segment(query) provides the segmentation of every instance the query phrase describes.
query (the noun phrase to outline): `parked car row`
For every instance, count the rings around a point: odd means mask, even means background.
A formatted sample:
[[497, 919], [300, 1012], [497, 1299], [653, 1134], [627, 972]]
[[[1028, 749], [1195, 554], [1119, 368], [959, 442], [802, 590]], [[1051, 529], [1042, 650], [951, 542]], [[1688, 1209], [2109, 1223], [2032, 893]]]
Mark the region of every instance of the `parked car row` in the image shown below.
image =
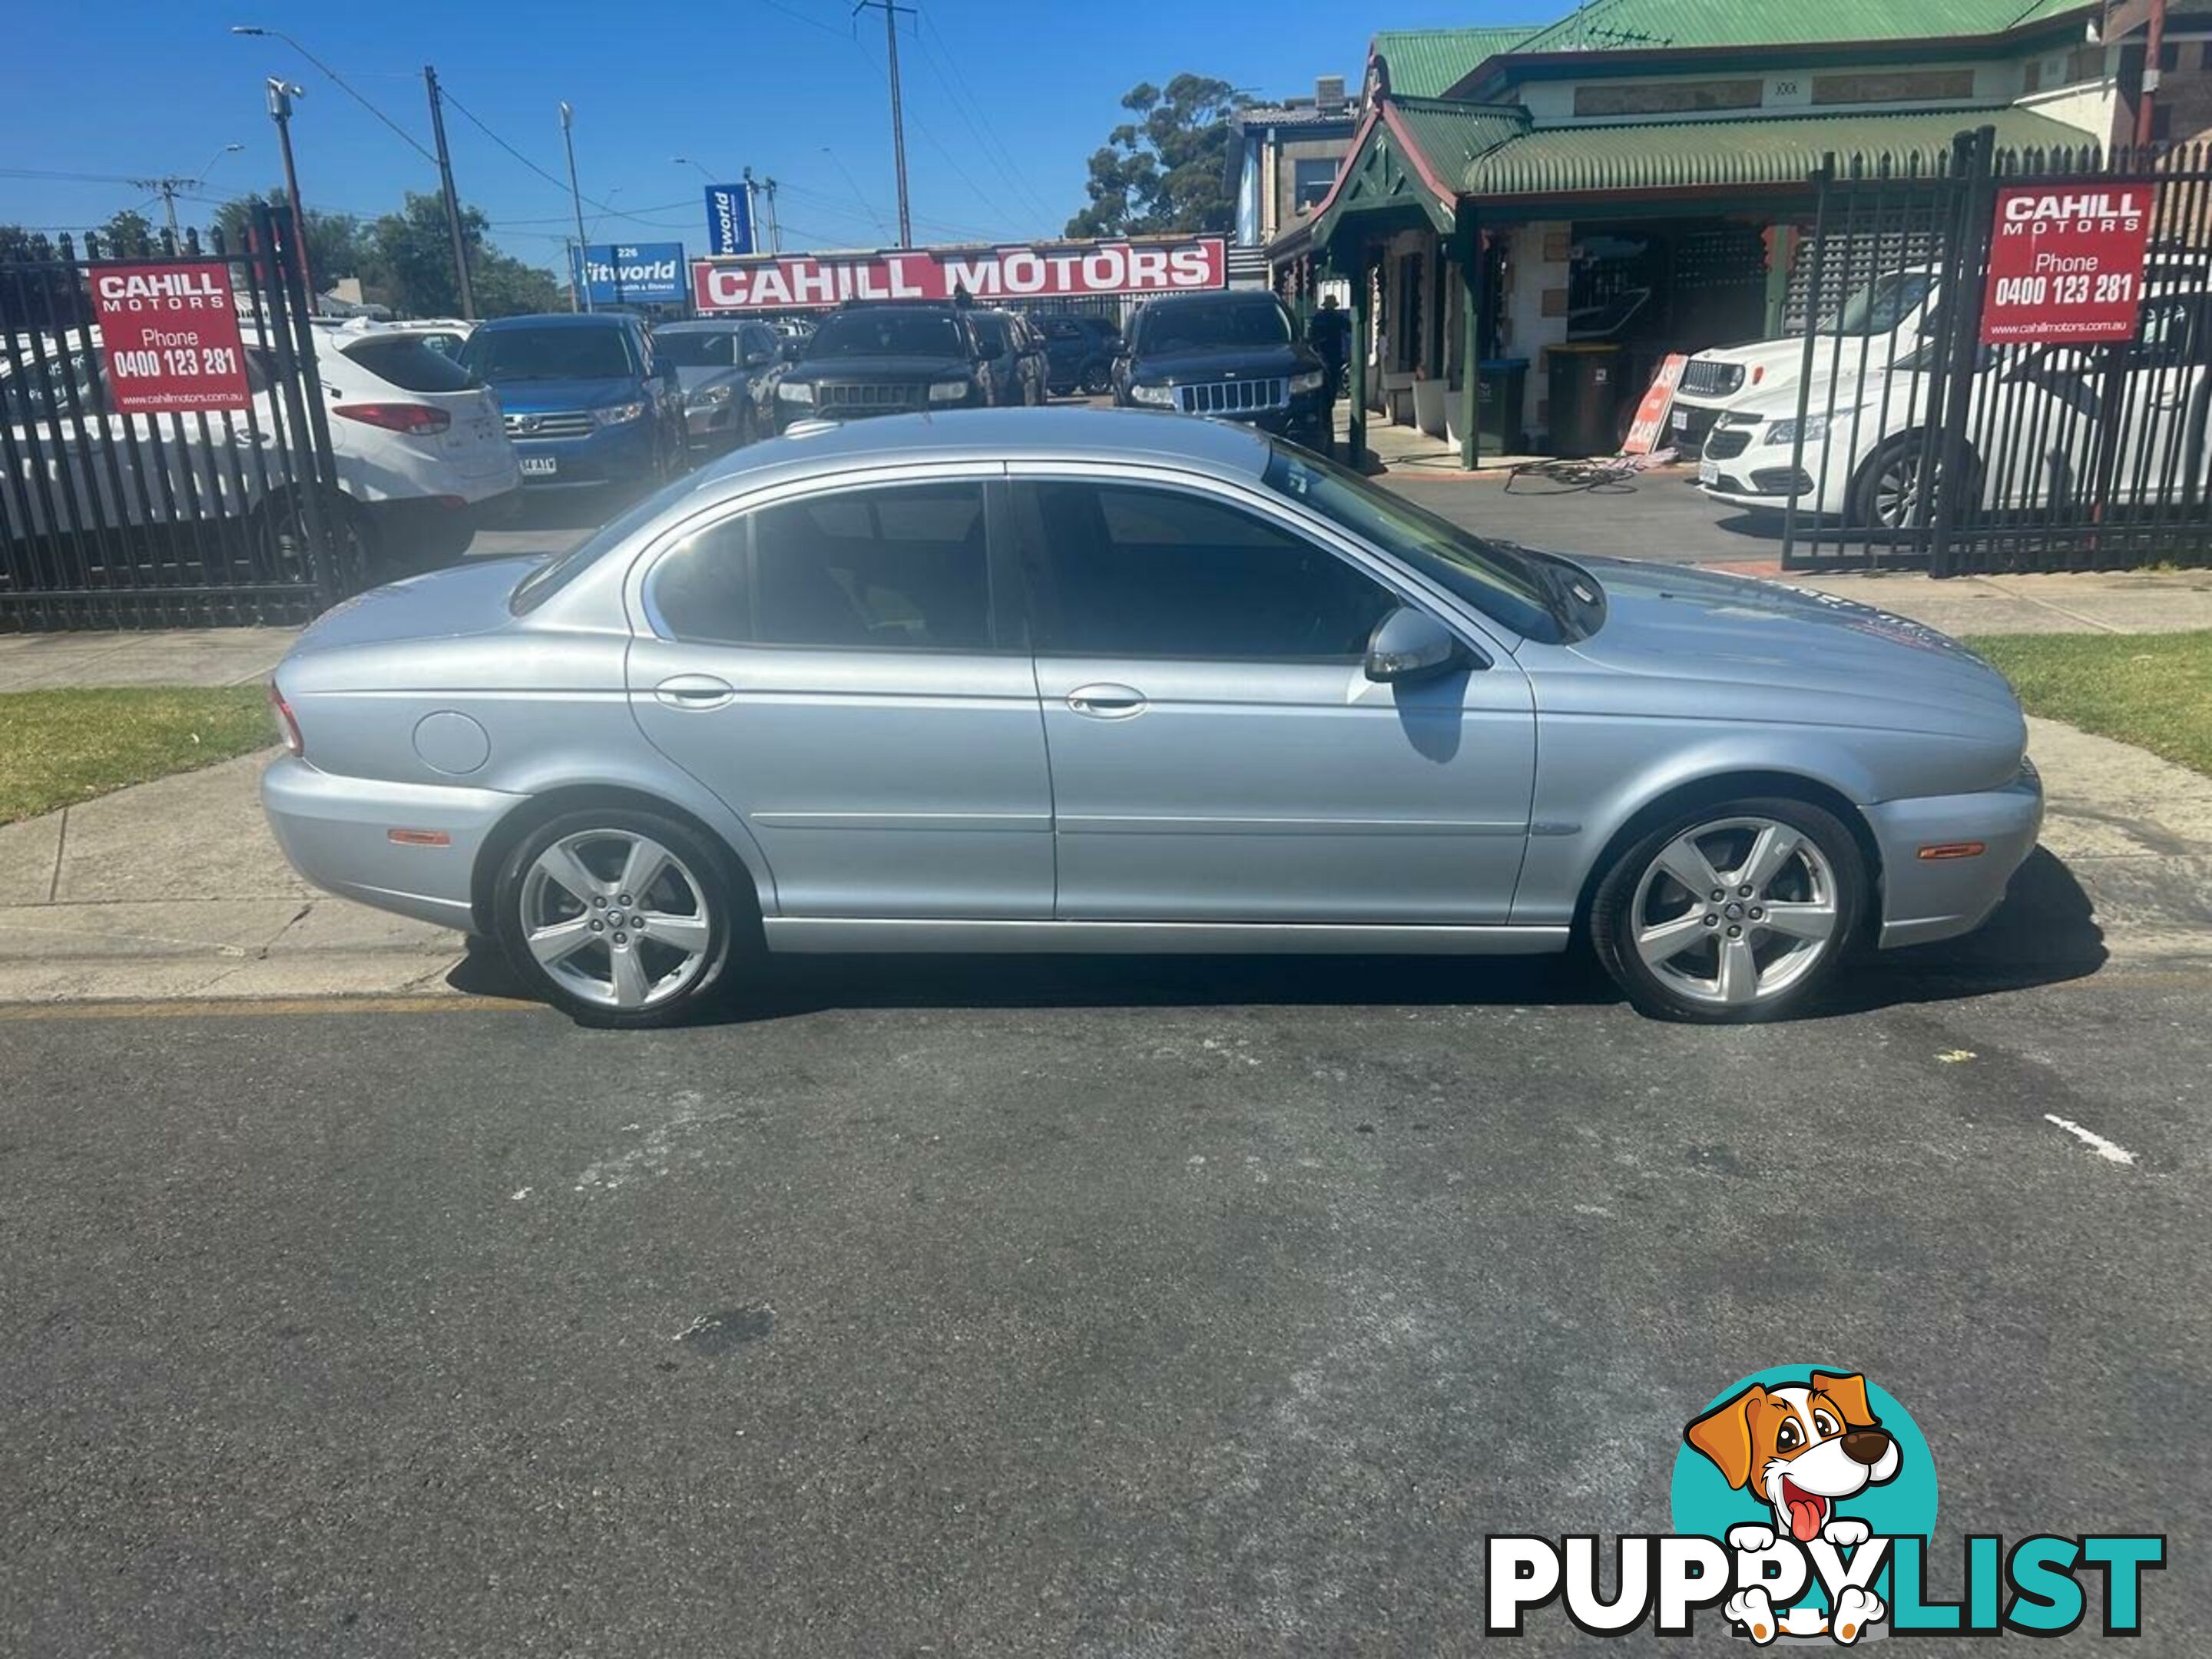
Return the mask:
[[[0, 519], [10, 540], [179, 526], [189, 520], [246, 520], [264, 514], [284, 483], [280, 471], [243, 460], [272, 447], [289, 422], [279, 403], [276, 362], [270, 341], [250, 323], [243, 331], [250, 408], [242, 415], [185, 418], [116, 412], [97, 327], [72, 329], [0, 361], [0, 416], [9, 428]], [[315, 366], [322, 386], [340, 497], [338, 531], [370, 568], [414, 568], [459, 556], [481, 526], [512, 511], [520, 478], [516, 454], [501, 430], [500, 401], [455, 361], [408, 329], [316, 331]], [[128, 467], [109, 464], [117, 453], [131, 457]]]

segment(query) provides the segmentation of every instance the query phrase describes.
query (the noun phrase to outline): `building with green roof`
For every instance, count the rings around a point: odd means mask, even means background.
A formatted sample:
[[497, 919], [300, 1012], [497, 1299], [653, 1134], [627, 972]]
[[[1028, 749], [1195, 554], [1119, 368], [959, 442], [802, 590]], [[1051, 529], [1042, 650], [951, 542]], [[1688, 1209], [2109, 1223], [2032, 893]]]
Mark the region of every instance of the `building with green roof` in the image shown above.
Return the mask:
[[2125, 99], [2121, 49], [2099, 40], [2100, 0], [1866, 0], [1827, 9], [1796, 0], [1593, 0], [1547, 26], [1381, 31], [1374, 35], [1340, 161], [1323, 190], [1310, 158], [1304, 188], [1264, 238], [1270, 281], [1297, 305], [1310, 307], [1325, 282], [1346, 284], [1371, 341], [1370, 400], [1389, 418], [1411, 418], [1417, 380], [1447, 382], [1466, 461], [1478, 457], [1472, 430], [1484, 362], [1519, 362], [1528, 369], [1522, 408], [1507, 413], [1508, 447], [1541, 442], [1549, 423], [1543, 367], [1553, 349], [1581, 341], [1618, 346], [1617, 383], [1634, 395], [1663, 355], [1780, 334], [1799, 325], [1804, 297], [1792, 288], [1823, 162], [1903, 173], [1939, 166], [1960, 132], [1990, 125], [2001, 149], [2018, 154], [2081, 150], [2110, 143]]

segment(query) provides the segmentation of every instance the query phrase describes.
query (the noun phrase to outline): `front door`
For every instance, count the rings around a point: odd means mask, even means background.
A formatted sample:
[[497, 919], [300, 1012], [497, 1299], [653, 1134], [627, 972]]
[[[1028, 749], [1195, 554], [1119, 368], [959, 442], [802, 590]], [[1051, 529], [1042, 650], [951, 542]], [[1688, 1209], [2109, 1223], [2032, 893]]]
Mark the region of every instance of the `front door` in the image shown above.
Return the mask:
[[720, 519], [656, 555], [641, 585], [646, 625], [631, 647], [628, 677], [630, 704], [647, 738], [743, 816], [769, 865], [781, 914], [788, 916], [1048, 918], [1054, 895], [1049, 784], [1031, 661], [1023, 641], [1001, 650], [992, 609], [985, 482], [972, 478], [827, 489]]
[[1042, 478], [1017, 483], [1015, 517], [1039, 643], [1036, 665], [1055, 804], [1059, 915], [1063, 919], [1365, 923], [1498, 923], [1508, 920], [1527, 834], [1534, 769], [1534, 714], [1528, 682], [1502, 651], [1490, 665], [1398, 688], [1369, 682], [1362, 672], [1368, 635], [1401, 598], [1364, 570], [1249, 503], [1196, 486]]

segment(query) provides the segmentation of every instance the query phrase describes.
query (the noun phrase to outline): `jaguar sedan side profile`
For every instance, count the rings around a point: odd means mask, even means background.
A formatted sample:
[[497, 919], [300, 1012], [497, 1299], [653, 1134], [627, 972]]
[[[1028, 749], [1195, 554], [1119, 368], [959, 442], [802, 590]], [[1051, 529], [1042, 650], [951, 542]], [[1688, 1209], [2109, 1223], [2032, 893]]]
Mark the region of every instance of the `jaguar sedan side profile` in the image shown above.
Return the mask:
[[667, 1023], [797, 951], [1557, 952], [1583, 935], [1635, 1006], [1653, 1015], [1711, 1023], [1776, 1017], [1802, 1006], [1863, 945], [1901, 946], [1971, 931], [1993, 909], [2038, 836], [2043, 805], [2020, 709], [2002, 676], [1943, 635], [1876, 611], [1763, 582], [1650, 564], [1566, 558], [1486, 541], [1326, 461], [1246, 428], [1174, 415], [1019, 410], [903, 416], [799, 431], [669, 486], [557, 560], [487, 562], [376, 589], [322, 617], [278, 667], [270, 690], [291, 751], [265, 775], [265, 807], [289, 857], [311, 882], [362, 902], [493, 937], [540, 994], [581, 1020], [627, 1026]]

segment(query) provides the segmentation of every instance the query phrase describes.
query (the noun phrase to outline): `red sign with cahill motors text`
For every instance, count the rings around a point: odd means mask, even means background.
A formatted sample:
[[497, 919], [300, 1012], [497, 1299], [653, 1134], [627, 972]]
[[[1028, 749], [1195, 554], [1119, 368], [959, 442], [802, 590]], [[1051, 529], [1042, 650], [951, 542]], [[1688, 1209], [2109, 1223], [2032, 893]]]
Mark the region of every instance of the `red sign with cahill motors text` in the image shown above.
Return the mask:
[[2146, 248], [2153, 218], [2154, 191], [2142, 184], [2084, 181], [2002, 189], [1996, 199], [1980, 337], [1983, 343], [2115, 342], [2136, 336]]
[[1212, 236], [1178, 242], [1100, 242], [977, 249], [936, 248], [696, 262], [692, 268], [695, 303], [701, 313], [826, 307], [856, 300], [951, 301], [963, 289], [979, 305], [992, 306], [1010, 299], [1036, 300], [1086, 295], [1183, 292], [1221, 289], [1227, 280], [1224, 240]]
[[251, 404], [241, 336], [225, 261], [94, 266], [90, 286], [115, 410], [126, 414], [245, 409]]

